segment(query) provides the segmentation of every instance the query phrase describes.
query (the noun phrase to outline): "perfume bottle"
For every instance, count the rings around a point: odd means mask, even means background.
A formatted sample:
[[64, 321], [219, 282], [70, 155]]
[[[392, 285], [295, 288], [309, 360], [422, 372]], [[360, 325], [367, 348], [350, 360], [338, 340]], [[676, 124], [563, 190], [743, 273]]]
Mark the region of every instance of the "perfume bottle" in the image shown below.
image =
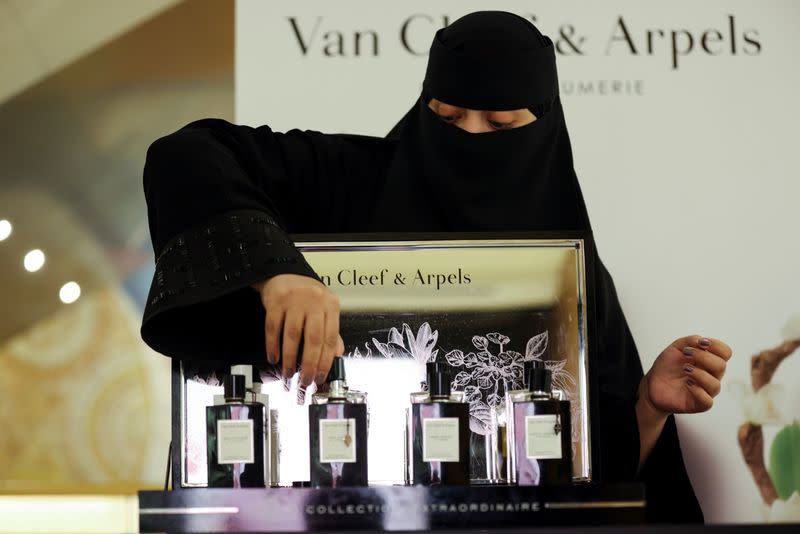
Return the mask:
[[490, 406], [488, 412], [487, 432], [483, 434], [471, 433], [470, 456], [471, 485], [506, 485], [513, 477], [513, 456], [508, 448], [509, 436], [513, 431], [513, 418], [510, 414], [510, 394], [520, 391], [527, 391], [527, 377], [531, 367], [531, 361], [523, 361], [521, 375], [523, 388], [514, 389], [514, 383], [504, 382], [504, 396], [503, 401], [495, 406]]
[[[244, 399], [245, 403], [259, 403], [264, 405], [265, 419], [266, 428], [264, 433], [265, 441], [264, 445], [266, 453], [265, 466], [266, 471], [265, 478], [270, 484], [274, 476], [278, 474], [277, 466], [273, 466], [272, 458], [273, 456], [273, 448], [278, 448], [279, 444], [278, 440], [274, 439], [271, 412], [275, 411], [269, 409], [269, 396], [262, 392], [262, 383], [253, 380], [254, 374], [254, 370], [252, 365], [240, 364], [242, 365], [233, 365], [230, 369], [230, 375], [242, 375], [245, 379], [245, 395]], [[225, 395], [214, 395], [214, 405], [225, 405]]]
[[276, 487], [280, 486], [280, 456], [281, 452], [279, 424], [280, 422], [278, 409], [269, 409], [269, 451], [270, 455], [269, 464], [269, 483], [270, 487]]
[[527, 389], [509, 392], [511, 418], [513, 422], [513, 432], [510, 436], [509, 447], [512, 453], [512, 482], [525, 486], [552, 485], [563, 485], [571, 483], [572, 477], [571, 418], [569, 401], [561, 399], [561, 394], [552, 390], [552, 373], [545, 366], [543, 361], [534, 360], [526, 377], [527, 381]]
[[505, 463], [505, 470], [506, 480], [512, 483], [516, 483], [516, 456], [513, 450], [514, 438], [514, 420], [512, 406], [512, 396], [527, 393], [529, 376], [533, 365], [533, 360], [524, 360], [522, 363], [522, 388], [512, 389], [508, 383], [505, 384], [505, 391], [502, 418], [505, 424], [504, 435]]
[[367, 432], [368, 418], [366, 400], [366, 393], [350, 390], [347, 385], [344, 361], [343, 357], [335, 357], [323, 390], [312, 395], [312, 402], [309, 407], [310, 471], [311, 487], [368, 486], [367, 456]]
[[508, 461], [506, 433], [507, 429], [505, 405], [501, 403], [496, 406], [490, 406], [488, 409], [486, 425], [486, 433], [470, 433], [470, 485], [505, 485], [507, 481], [507, 467]]
[[267, 477], [265, 460], [266, 454], [266, 408], [263, 404], [247, 398], [249, 394], [246, 385], [246, 376], [238, 374], [229, 374], [224, 381], [224, 403], [206, 407], [208, 487], [243, 488], [264, 487]]
[[409, 445], [411, 449], [410, 458], [410, 481], [416, 485], [468, 485], [470, 480], [469, 443], [469, 405], [464, 400], [463, 392], [451, 392], [449, 366], [442, 362], [427, 362], [427, 379], [428, 391], [411, 394]]

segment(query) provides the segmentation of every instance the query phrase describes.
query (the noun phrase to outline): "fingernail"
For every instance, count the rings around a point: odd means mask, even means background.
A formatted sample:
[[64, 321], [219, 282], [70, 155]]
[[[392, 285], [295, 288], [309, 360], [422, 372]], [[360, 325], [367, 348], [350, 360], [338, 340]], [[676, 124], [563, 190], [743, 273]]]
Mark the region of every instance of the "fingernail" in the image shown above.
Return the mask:
[[315, 382], [320, 385], [321, 385], [325, 382], [326, 376], [325, 374], [320, 374], [316, 376]]
[[700, 338], [698, 342], [698, 343], [702, 348], [706, 348], [710, 346], [712, 344], [711, 343], [710, 339], [706, 338]]
[[690, 365], [686, 365], [683, 369], [686, 373], [692, 373], [694, 367]]
[[694, 354], [694, 348], [690, 347], [685, 347], [682, 352], [683, 352], [684, 355], [689, 356], [693, 356]]
[[691, 387], [694, 386], [695, 383], [694, 382], [691, 378], [688, 378], [687, 381], [687, 386]]

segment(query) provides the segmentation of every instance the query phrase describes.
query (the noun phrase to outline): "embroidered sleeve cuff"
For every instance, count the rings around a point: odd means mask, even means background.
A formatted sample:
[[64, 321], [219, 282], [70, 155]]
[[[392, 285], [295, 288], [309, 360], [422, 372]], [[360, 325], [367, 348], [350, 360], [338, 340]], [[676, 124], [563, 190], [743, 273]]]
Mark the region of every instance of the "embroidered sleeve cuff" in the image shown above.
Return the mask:
[[145, 309], [142, 327], [142, 338], [155, 350], [172, 357], [195, 358], [218, 357], [228, 352], [263, 350], [263, 328], [264, 312], [258, 294], [249, 287], [253, 284], [279, 274], [299, 274], [319, 279], [286, 234], [268, 214], [251, 210], [240, 210], [225, 213], [200, 226], [173, 237], [159, 254]]

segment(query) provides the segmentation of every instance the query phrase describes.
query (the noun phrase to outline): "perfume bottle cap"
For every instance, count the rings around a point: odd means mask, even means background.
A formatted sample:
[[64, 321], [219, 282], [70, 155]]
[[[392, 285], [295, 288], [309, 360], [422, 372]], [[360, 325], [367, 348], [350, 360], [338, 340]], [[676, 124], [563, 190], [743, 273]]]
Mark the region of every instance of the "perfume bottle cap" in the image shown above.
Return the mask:
[[344, 360], [344, 358], [340, 356], [334, 358], [329, 372], [325, 382], [330, 383], [334, 381], [345, 381], [346, 379]]
[[426, 366], [427, 374], [428, 391], [431, 397], [438, 396], [449, 396], [451, 391], [449, 366], [443, 362], [427, 362]]
[[532, 360], [530, 371], [527, 378], [527, 386], [530, 391], [535, 391], [550, 392], [552, 388], [552, 372], [548, 369], [546, 367], [544, 362], [540, 360]]
[[522, 387], [527, 387], [529, 380], [530, 373], [533, 367], [533, 360], [523, 360], [523, 366], [522, 377], [524, 386]]
[[243, 375], [245, 378], [245, 388], [248, 390], [252, 390], [253, 386], [253, 374], [251, 365], [239, 364], [241, 365], [235, 365], [231, 367], [231, 375]]
[[224, 396], [226, 400], [244, 400], [246, 393], [246, 378], [244, 375], [234, 374], [227, 375], [224, 380]]

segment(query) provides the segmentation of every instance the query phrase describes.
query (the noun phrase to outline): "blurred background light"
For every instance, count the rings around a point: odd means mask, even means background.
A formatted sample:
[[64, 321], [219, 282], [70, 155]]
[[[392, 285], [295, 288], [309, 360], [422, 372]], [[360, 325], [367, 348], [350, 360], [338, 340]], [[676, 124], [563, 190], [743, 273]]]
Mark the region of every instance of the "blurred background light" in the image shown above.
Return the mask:
[[0, 241], [3, 241], [9, 237], [12, 232], [12, 226], [10, 221], [4, 219], [0, 221]]
[[24, 257], [23, 264], [25, 269], [30, 272], [35, 272], [41, 269], [45, 262], [45, 256], [43, 252], [39, 249], [33, 249], [27, 253]]
[[74, 302], [79, 298], [81, 294], [81, 290], [80, 285], [75, 282], [71, 281], [64, 284], [61, 288], [59, 292], [59, 296], [60, 300], [66, 304], [70, 304]]

